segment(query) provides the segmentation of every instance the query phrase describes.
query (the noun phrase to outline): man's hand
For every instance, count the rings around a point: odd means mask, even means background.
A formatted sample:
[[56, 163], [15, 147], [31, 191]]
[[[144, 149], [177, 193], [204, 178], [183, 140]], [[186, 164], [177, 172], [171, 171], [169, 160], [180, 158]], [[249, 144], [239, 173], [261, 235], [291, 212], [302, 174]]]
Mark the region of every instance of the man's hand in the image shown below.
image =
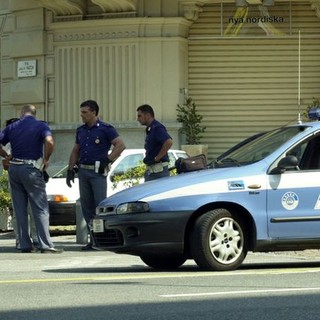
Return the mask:
[[105, 168], [112, 162], [108, 157], [105, 161], [101, 161], [100, 164], [99, 170], [97, 171], [101, 174], [104, 174], [105, 172]]
[[69, 170], [67, 171], [67, 175], [66, 182], [67, 186], [71, 188], [72, 186], [71, 182], [75, 183], [74, 182], [75, 174], [74, 170]]
[[48, 183], [49, 179], [50, 178], [48, 173], [46, 172], [48, 171], [43, 171], [43, 176], [45, 183]]

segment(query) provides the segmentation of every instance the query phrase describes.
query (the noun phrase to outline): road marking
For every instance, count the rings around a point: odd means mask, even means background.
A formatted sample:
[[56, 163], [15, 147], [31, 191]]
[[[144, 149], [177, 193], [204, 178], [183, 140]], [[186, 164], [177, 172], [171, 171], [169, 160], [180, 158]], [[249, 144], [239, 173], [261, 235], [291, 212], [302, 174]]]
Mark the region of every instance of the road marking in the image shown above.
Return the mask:
[[291, 274], [304, 273], [313, 273], [320, 272], [320, 267], [312, 268], [296, 268], [295, 269], [289, 268], [284, 269], [250, 270], [242, 270], [219, 272], [209, 271], [177, 272], [163, 272], [159, 273], [155, 272], [134, 274], [126, 275], [112, 275], [79, 277], [61, 278], [16, 279], [0, 280], [0, 284], [36, 283], [55, 282], [66, 282], [89, 281], [111, 281], [118, 280], [116, 281], [127, 280], [151, 279], [174, 278], [197, 277], [219, 277], [228, 276], [226, 277], [234, 276], [257, 275]]
[[317, 287], [313, 288], [287, 288], [277, 289], [255, 290], [234, 291], [218, 292], [197, 293], [179, 294], [171, 294], [159, 295], [160, 297], [169, 298], [193, 297], [214, 296], [221, 296], [232, 295], [232, 296], [241, 294], [241, 295], [245, 294], [270, 293], [295, 292], [318, 291], [320, 291], [320, 287]]
[[88, 281], [103, 281], [126, 280], [131, 280], [165, 278], [179, 278], [199, 276], [207, 277], [208, 276], [213, 276], [213, 272], [207, 272], [199, 274], [193, 273], [185, 273], [177, 274], [170, 272], [172, 273], [159, 273], [161, 274], [155, 273], [143, 274], [119, 275], [97, 276], [88, 277], [62, 278], [58, 278], [24, 279], [0, 280], [0, 284], [17, 283], [28, 283], [49, 282], [65, 282]]

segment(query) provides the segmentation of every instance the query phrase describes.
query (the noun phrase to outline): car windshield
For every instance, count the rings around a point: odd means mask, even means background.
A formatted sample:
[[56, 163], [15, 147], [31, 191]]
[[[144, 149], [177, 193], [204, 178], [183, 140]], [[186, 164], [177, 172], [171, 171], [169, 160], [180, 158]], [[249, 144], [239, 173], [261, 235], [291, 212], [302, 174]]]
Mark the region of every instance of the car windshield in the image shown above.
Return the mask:
[[296, 126], [292, 127], [285, 127], [274, 130], [267, 133], [243, 145], [229, 153], [225, 157], [221, 158], [213, 164], [216, 167], [221, 167], [238, 166], [250, 164], [259, 161], [263, 159], [272, 153], [282, 145], [296, 135], [308, 128], [307, 126]]

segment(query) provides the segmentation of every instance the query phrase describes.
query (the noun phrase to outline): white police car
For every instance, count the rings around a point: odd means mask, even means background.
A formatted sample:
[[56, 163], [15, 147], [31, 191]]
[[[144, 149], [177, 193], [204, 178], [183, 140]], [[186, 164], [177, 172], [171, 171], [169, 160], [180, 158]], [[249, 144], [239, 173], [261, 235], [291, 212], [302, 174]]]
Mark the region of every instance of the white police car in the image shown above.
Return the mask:
[[177, 268], [188, 259], [194, 259], [200, 268], [211, 270], [231, 270], [240, 267], [249, 250], [255, 252], [289, 250], [301, 250], [320, 247], [320, 122], [309, 122], [279, 128], [264, 134], [221, 158], [214, 164], [214, 168], [156, 180], [122, 191], [102, 201], [92, 222], [94, 241], [97, 249], [140, 256], [145, 263], [154, 268]]

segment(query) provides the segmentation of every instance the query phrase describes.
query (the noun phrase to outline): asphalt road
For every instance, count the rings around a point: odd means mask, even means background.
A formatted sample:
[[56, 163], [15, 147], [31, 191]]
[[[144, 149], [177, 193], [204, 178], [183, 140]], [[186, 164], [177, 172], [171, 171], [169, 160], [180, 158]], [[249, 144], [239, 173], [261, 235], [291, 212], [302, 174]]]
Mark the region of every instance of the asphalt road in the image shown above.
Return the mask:
[[0, 233], [0, 319], [48, 320], [55, 319], [63, 320], [128, 319], [136, 320], [149, 319], [217, 319], [221, 320], [248, 319], [270, 320], [277, 319], [319, 319], [320, 277], [320, 259], [318, 250], [311, 250], [303, 252], [275, 253], [264, 254], [258, 253], [250, 254], [241, 268], [231, 272], [201, 272], [193, 262], [189, 261], [175, 272], [157, 272], [144, 265], [138, 257], [96, 251], [82, 252], [73, 235], [68, 235], [53, 237], [56, 247], [66, 249], [63, 254], [43, 254], [39, 253], [25, 254], [15, 251], [12, 234]]

